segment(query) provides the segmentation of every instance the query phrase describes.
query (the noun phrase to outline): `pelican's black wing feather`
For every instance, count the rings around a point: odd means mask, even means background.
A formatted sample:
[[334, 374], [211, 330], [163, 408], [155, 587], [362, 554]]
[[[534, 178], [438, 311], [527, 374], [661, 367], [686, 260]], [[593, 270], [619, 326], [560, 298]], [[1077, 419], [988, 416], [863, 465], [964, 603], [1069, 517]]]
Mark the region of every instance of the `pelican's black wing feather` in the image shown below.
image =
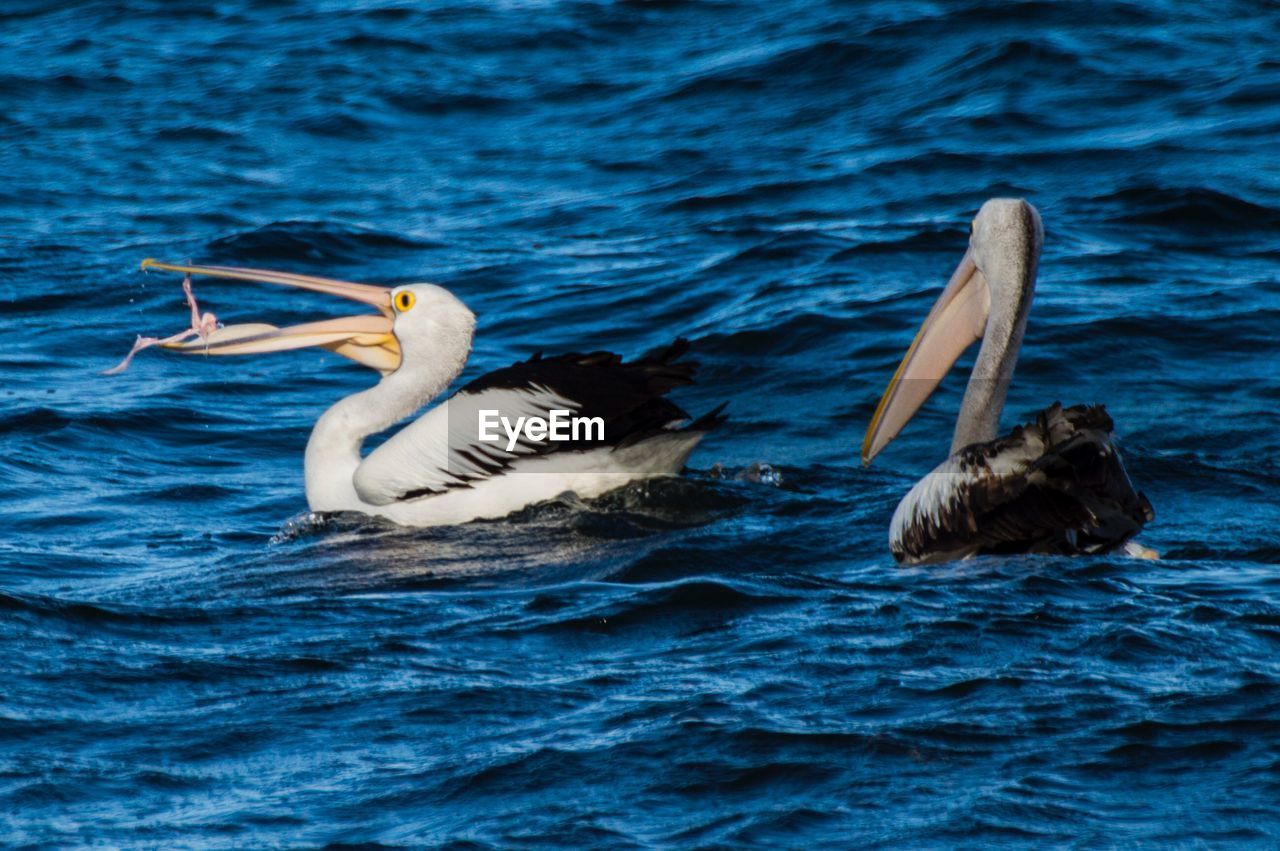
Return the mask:
[[973, 554], [1033, 552], [1068, 554], [1105, 552], [1123, 545], [1155, 517], [1148, 498], [1134, 489], [1112, 437], [1113, 422], [1102, 406], [1076, 406], [1065, 409], [1057, 402], [1006, 437], [964, 448], [918, 484], [896, 514], [890, 547], [898, 561], [925, 562]]
[[654, 349], [629, 362], [612, 352], [568, 353], [547, 358], [537, 354], [528, 360], [489, 372], [460, 388], [458, 395], [483, 393], [487, 391], [546, 389], [558, 397], [576, 403], [575, 416], [600, 417], [604, 422], [604, 440], [567, 441], [547, 445], [547, 451], [561, 451], [608, 446], [628, 445], [647, 435], [690, 417], [683, 409], [664, 396], [674, 388], [692, 384], [699, 365], [696, 361], [680, 360], [689, 350], [688, 340], [680, 337], [671, 344]]
[[[619, 449], [661, 434], [707, 431], [724, 420], [718, 409], [680, 429], [676, 428], [690, 416], [664, 395], [674, 388], [692, 383], [698, 363], [681, 359], [690, 346], [686, 340], [679, 339], [628, 362], [611, 352], [569, 353], [546, 358], [539, 353], [527, 360], [488, 373], [466, 384], [443, 404], [429, 410], [364, 459], [354, 477], [355, 486], [362, 499], [377, 504], [428, 497], [504, 474], [520, 460], [562, 452], [604, 448]], [[533, 440], [523, 433], [509, 450], [506, 435], [497, 441], [479, 441], [478, 418], [490, 411], [514, 424], [520, 416], [549, 418], [551, 410], [567, 410], [573, 417], [598, 418], [603, 422], [603, 438], [584, 428], [574, 440]]]

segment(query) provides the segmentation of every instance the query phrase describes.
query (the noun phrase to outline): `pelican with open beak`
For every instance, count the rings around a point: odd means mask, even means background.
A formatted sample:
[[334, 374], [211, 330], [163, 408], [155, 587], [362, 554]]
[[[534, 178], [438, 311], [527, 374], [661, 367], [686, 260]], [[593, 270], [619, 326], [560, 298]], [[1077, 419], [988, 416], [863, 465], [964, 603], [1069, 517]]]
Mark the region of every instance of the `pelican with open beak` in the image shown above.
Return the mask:
[[[285, 327], [256, 323], [219, 326], [211, 315], [200, 316], [192, 295], [193, 330], [154, 344], [183, 354], [217, 356], [261, 354], [310, 347], [324, 348], [381, 373], [379, 384], [334, 403], [315, 423], [305, 453], [306, 497], [315, 512], [351, 511], [380, 516], [407, 526], [445, 525], [501, 516], [570, 491], [589, 499], [639, 478], [677, 474], [704, 434], [724, 420], [718, 409], [688, 424], [689, 416], [665, 396], [671, 389], [692, 383], [697, 364], [680, 358], [689, 350], [683, 338], [628, 362], [608, 351], [533, 358], [481, 376], [415, 419], [367, 455], [362, 455], [363, 441], [413, 414], [446, 390], [463, 369], [471, 349], [476, 317], [460, 300], [443, 288], [426, 282], [386, 287], [297, 274], [235, 267], [170, 264], [147, 259], [142, 268], [233, 280], [271, 283], [340, 297], [370, 306], [373, 312]], [[600, 427], [571, 430], [562, 440], [553, 430], [531, 428], [505, 434], [494, 426], [551, 418], [556, 412]]]
[[1022, 199], [992, 199], [985, 203], [973, 222], [968, 250], [918, 332], [877, 407], [862, 445], [863, 464], [869, 464], [912, 418], [965, 350], [978, 340], [982, 342], [960, 409], [948, 458], [912, 488], [897, 507], [890, 525], [889, 548], [897, 561], [909, 564], [941, 562], [981, 553], [1098, 553], [1124, 547], [1133, 555], [1153, 557], [1155, 553], [1129, 540], [1155, 516], [1146, 496], [1134, 490], [1112, 438], [1113, 422], [1102, 406], [1051, 406], [998, 440], [998, 428], [1032, 302], [1044, 231], [1037, 210]]

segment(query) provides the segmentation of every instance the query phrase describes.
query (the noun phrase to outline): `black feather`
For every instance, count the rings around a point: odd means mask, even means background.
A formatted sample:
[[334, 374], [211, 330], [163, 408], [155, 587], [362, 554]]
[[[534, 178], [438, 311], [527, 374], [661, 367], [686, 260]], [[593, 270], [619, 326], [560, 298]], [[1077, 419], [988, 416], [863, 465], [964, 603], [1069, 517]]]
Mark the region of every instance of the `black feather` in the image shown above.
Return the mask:
[[[1100, 553], [1120, 547], [1155, 517], [1148, 498], [1134, 489], [1112, 438], [1113, 423], [1103, 406], [1076, 406], [1064, 409], [1057, 402], [1037, 415], [1034, 422], [1015, 428], [1007, 437], [962, 448], [952, 460], [959, 472], [956, 488], [947, 495], [947, 504], [931, 508], [932, 521], [918, 516], [890, 546], [897, 561], [919, 562], [974, 554], [1035, 552], [1065, 554]], [[1029, 457], [1012, 472], [1001, 476], [992, 469], [992, 462], [1006, 455]]]
[[487, 373], [463, 387], [458, 393], [478, 393], [489, 389], [544, 387], [581, 405], [574, 416], [601, 418], [604, 422], [604, 440], [583, 440], [552, 443], [545, 446], [545, 451], [572, 451], [609, 446], [618, 447], [632, 445], [689, 417], [688, 413], [664, 396], [674, 388], [692, 384], [699, 365], [696, 361], [679, 360], [690, 348], [687, 338], [678, 338], [671, 344], [653, 349], [635, 360], [626, 361], [612, 352], [568, 353], [552, 357], [539, 356]]
[[[489, 444], [457, 450], [459, 458], [480, 472], [476, 473], [448, 473], [454, 480], [444, 488], [470, 487], [472, 481], [501, 473], [521, 458], [559, 452], [631, 446], [657, 436], [671, 433], [680, 423], [690, 418], [686, 411], [665, 397], [670, 390], [693, 383], [699, 363], [682, 359], [691, 348], [687, 340], [680, 337], [667, 346], [658, 347], [629, 362], [612, 352], [568, 353], [547, 358], [540, 352], [529, 359], [488, 373], [463, 386], [456, 395], [476, 394], [497, 390], [547, 390], [574, 403], [574, 417], [599, 418], [604, 422], [603, 439], [531, 442], [520, 439], [521, 446], [534, 451], [516, 456], [491, 449]], [[725, 421], [722, 405], [679, 431], [707, 432]], [[425, 487], [407, 492], [398, 498], [406, 500], [444, 493], [439, 487]]]

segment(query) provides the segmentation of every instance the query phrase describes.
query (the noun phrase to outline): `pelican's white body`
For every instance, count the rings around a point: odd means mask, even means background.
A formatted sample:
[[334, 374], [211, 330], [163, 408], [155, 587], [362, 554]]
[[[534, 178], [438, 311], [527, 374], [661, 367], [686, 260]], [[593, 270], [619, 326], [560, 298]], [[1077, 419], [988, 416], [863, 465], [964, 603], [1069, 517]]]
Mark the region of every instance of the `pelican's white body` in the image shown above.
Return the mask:
[[[363, 458], [361, 448], [366, 437], [382, 432], [438, 396], [460, 373], [470, 352], [475, 316], [452, 294], [431, 284], [401, 286], [416, 293], [414, 309], [395, 317], [395, 335], [403, 351], [402, 364], [373, 387], [340, 400], [320, 417], [312, 432], [305, 454], [306, 497], [313, 512], [351, 511], [384, 517], [399, 524], [416, 527], [455, 524], [483, 518], [496, 518], [570, 491], [586, 499], [599, 496], [637, 479], [677, 474], [702, 436], [700, 432], [672, 431], [623, 447], [560, 452], [517, 458], [498, 474], [475, 476], [478, 470], [461, 450], [474, 449], [479, 408], [545, 414], [549, 408], [576, 409], [579, 405], [544, 388], [492, 389], [473, 394], [460, 393], [425, 413]], [[458, 486], [458, 473], [473, 474], [473, 481]], [[412, 499], [404, 495], [419, 490], [432, 491]]]
[[[600, 496], [638, 479], [679, 473], [702, 434], [678, 432], [621, 449], [600, 448], [582, 452], [565, 452], [522, 459], [500, 475], [416, 499], [375, 504], [363, 497], [356, 483], [370, 480], [369, 470], [385, 465], [413, 466], [413, 454], [401, 451], [391, 443], [416, 426], [446, 421], [445, 404], [428, 412], [362, 461], [358, 441], [341, 453], [319, 449], [314, 437], [308, 447], [306, 465], [307, 500], [312, 511], [355, 511], [385, 518], [402, 525], [420, 527], [457, 524], [479, 519], [502, 517], [527, 506], [570, 492], [587, 499]], [[418, 447], [444, 469], [449, 465], [447, 439], [442, 432], [434, 441], [420, 430], [412, 436], [423, 439]]]

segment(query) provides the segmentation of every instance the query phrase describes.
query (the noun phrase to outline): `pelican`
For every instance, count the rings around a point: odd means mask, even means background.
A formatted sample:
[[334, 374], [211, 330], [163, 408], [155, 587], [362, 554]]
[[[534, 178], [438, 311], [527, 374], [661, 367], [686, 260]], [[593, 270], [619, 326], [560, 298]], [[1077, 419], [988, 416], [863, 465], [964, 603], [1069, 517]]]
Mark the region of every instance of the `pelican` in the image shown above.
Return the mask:
[[1032, 301], [1044, 230], [1037, 210], [1022, 199], [993, 199], [985, 203], [972, 223], [968, 250], [918, 332], [881, 399], [865, 435], [861, 453], [864, 465], [869, 464], [911, 419], [963, 352], [978, 340], [982, 341], [960, 408], [948, 458], [917, 483], [900, 502], [890, 523], [889, 546], [896, 561], [907, 564], [937, 563], [984, 553], [1099, 553], [1123, 547], [1132, 555], [1151, 558], [1157, 554], [1129, 540], [1155, 516], [1146, 496], [1134, 490], [1112, 438], [1113, 423], [1102, 405], [1065, 407], [1055, 403], [1004, 437], [995, 439]]
[[[362, 456], [363, 441], [411, 415], [441, 394], [462, 371], [471, 349], [476, 317], [461, 301], [445, 289], [427, 282], [385, 287], [282, 272], [234, 267], [171, 264], [147, 259], [141, 267], [184, 273], [193, 329], [166, 339], [140, 338], [134, 350], [154, 344], [188, 355], [244, 355], [318, 346], [380, 372], [378, 384], [340, 400], [318, 418], [307, 444], [304, 463], [306, 499], [313, 512], [361, 512], [415, 528], [499, 517], [569, 491], [590, 499], [637, 479], [677, 474], [702, 437], [723, 420], [720, 407], [694, 421], [664, 395], [673, 388], [690, 384], [698, 364], [681, 360], [689, 345], [683, 338], [628, 362], [607, 351], [534, 358], [482, 375]], [[190, 275], [271, 283], [342, 297], [371, 306], [377, 312], [281, 328], [259, 323], [218, 326], [212, 314], [200, 315], [189, 286]], [[510, 419], [542, 417], [558, 410], [602, 421], [602, 430], [552, 435], [527, 428], [516, 435], [484, 439], [480, 420], [485, 410]]]

